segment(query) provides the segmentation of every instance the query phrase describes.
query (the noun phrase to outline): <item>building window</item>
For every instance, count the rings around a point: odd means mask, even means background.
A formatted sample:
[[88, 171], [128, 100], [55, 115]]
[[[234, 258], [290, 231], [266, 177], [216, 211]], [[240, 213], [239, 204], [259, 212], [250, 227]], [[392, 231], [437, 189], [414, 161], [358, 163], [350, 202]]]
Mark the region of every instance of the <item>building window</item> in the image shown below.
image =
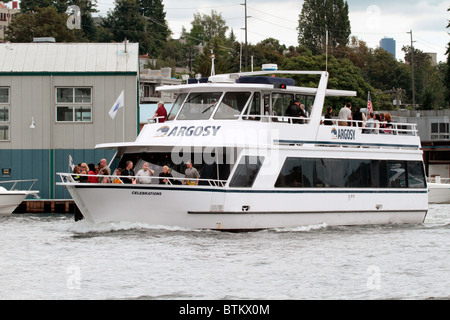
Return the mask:
[[0, 87], [0, 141], [9, 141], [10, 139], [10, 88], [8, 87]]
[[432, 123], [431, 126], [431, 134], [432, 132], [431, 139], [434, 140], [445, 140], [449, 139], [450, 128], [449, 127], [449, 123]]
[[92, 88], [78, 87], [65, 87], [63, 88], [56, 88], [56, 122], [92, 122]]

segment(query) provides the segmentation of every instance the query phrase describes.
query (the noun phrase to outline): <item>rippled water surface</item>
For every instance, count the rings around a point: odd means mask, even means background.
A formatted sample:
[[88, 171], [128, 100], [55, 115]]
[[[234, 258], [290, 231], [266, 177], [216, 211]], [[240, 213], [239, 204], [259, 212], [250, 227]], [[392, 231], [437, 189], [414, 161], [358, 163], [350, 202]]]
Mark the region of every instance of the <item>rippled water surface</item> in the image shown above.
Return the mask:
[[249, 233], [228, 233], [188, 230], [133, 223], [112, 223], [95, 225], [84, 221], [74, 222], [72, 216], [52, 215], [16, 215], [0, 217], [0, 299], [187, 299], [191, 300], [220, 299], [450, 299], [450, 205], [435, 205], [430, 207], [430, 211], [424, 224], [351, 227], [330, 227], [319, 225], [291, 229], [271, 230]]

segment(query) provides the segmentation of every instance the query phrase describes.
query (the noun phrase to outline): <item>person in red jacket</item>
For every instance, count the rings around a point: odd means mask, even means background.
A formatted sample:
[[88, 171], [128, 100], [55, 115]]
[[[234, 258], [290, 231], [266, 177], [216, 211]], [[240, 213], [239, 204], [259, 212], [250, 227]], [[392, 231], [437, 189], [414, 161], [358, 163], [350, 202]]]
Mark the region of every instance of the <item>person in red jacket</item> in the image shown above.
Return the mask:
[[156, 120], [160, 123], [164, 123], [167, 118], [167, 112], [164, 106], [164, 102], [163, 101], [159, 101], [158, 104], [158, 109], [157, 109], [153, 118], [158, 119]]

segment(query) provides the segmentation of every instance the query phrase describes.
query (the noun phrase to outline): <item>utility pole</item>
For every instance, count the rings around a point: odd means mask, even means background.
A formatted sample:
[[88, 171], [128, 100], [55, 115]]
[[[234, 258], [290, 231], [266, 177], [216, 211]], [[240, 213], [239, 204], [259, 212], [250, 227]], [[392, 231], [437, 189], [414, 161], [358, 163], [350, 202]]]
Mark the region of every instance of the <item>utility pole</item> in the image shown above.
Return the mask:
[[412, 88], [413, 102], [413, 106], [417, 105], [416, 104], [415, 95], [415, 84], [414, 65], [414, 56], [413, 37], [413, 33], [411, 29], [410, 32], [406, 32], [411, 34], [411, 61], [412, 79]]
[[245, 68], [247, 68], [248, 64], [248, 50], [247, 33], [247, 29], [248, 31], [247, 24], [247, 18], [248, 20], [247, 11], [247, 0], [246, 0], [243, 2], [245, 3], [240, 5], [244, 5], [245, 9], [245, 44]]

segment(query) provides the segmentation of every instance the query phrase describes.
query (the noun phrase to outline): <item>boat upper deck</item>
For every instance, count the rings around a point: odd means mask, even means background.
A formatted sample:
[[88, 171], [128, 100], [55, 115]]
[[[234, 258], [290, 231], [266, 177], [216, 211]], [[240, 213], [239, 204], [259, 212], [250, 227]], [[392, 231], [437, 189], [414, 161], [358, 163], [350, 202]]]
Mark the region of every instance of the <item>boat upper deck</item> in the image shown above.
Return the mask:
[[[142, 148], [150, 146], [235, 147], [272, 147], [276, 145], [290, 147], [334, 147], [338, 146], [349, 147], [406, 149], [420, 150], [420, 141], [415, 124], [406, 124], [396, 123], [388, 130], [364, 128], [364, 123], [356, 121], [348, 121], [348, 126], [340, 126], [337, 119], [325, 122], [322, 114], [326, 97], [357, 96], [355, 91], [333, 90], [327, 88], [328, 72], [283, 71], [269, 71], [273, 74], [316, 75], [321, 77], [317, 88], [296, 87], [292, 79], [269, 77], [260, 77], [268, 72], [221, 75], [209, 77], [207, 81], [198, 79], [190, 84], [158, 87], [158, 91], [176, 92], [178, 96], [165, 123], [159, 123], [159, 119], [149, 119], [136, 141], [131, 143], [101, 144], [97, 148]], [[295, 99], [306, 106], [306, 118], [292, 117], [288, 111]]]

